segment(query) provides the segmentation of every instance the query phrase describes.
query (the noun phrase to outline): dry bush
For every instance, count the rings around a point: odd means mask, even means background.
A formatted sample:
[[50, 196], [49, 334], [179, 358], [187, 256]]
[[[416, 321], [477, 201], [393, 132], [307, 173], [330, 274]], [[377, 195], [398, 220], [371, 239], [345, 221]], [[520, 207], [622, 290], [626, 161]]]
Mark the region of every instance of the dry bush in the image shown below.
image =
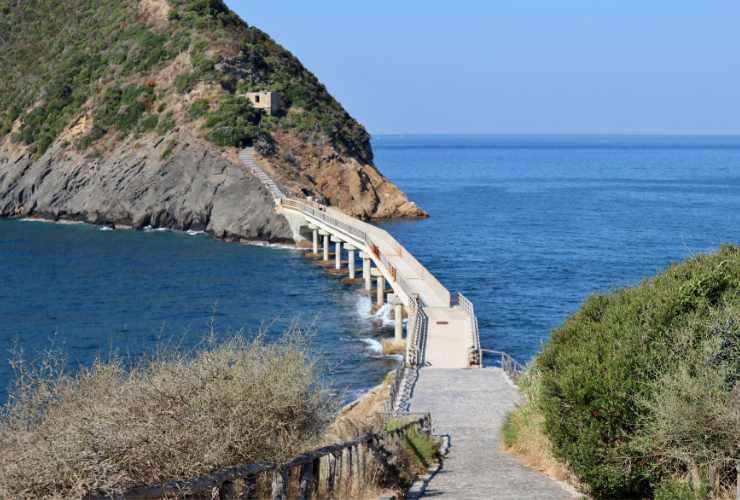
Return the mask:
[[72, 374], [64, 373], [63, 364], [50, 358], [33, 368], [17, 362], [17, 382], [0, 420], [0, 498], [50, 498], [79, 497], [93, 490], [113, 494], [136, 485], [156, 483], [176, 478], [189, 478], [231, 465], [263, 460], [280, 461], [316, 443], [335, 407], [318, 381], [317, 368], [308, 353], [306, 339], [298, 332], [292, 332], [276, 343], [265, 343], [261, 337], [249, 342], [237, 336], [218, 342], [206, 341], [191, 352], [168, 348], [129, 367], [119, 357], [97, 362]]

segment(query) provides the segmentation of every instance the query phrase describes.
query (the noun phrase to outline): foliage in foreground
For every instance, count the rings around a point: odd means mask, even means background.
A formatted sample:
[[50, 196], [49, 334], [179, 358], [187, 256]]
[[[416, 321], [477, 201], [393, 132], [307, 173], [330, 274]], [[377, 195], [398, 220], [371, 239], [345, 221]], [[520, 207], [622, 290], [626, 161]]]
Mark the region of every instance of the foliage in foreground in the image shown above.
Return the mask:
[[119, 358], [97, 362], [71, 376], [56, 359], [47, 359], [34, 370], [19, 362], [17, 382], [0, 420], [0, 498], [80, 497], [95, 489], [111, 495], [136, 485], [149, 484], [176, 478], [188, 478], [239, 463], [283, 460], [316, 443], [325, 428], [334, 406], [317, 380], [317, 371], [307, 352], [305, 339], [294, 333], [275, 343], [264, 343], [260, 338], [249, 342], [238, 336], [219, 343], [207, 341], [191, 354], [169, 349], [129, 367]]
[[664, 483], [681, 476], [688, 478], [692, 491], [698, 495], [707, 486], [716, 494], [734, 481], [734, 466], [740, 458], [740, 254], [740, 247], [727, 245], [714, 254], [696, 256], [635, 287], [592, 297], [554, 334], [535, 363], [543, 378], [538, 404], [545, 416], [545, 429], [557, 457], [565, 461], [595, 497], [641, 498], [666, 490]]

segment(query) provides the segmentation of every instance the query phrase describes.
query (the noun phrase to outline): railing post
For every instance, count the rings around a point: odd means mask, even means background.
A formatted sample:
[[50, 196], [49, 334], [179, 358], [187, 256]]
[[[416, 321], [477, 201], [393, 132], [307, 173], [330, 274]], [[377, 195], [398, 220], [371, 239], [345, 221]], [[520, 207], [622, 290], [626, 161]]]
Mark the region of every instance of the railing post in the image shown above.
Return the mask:
[[241, 500], [249, 500], [253, 498], [256, 493], [257, 485], [257, 476], [251, 475], [244, 478], [244, 482], [243, 489], [241, 493]]
[[299, 489], [299, 500], [309, 500], [316, 494], [317, 488], [317, 478], [318, 466], [317, 468], [314, 459], [310, 462], [302, 465], [300, 470]]
[[273, 470], [272, 487], [271, 496], [272, 500], [287, 500], [288, 486], [288, 470], [283, 467]]
[[218, 489], [218, 495], [217, 497], [219, 500], [232, 499], [236, 498], [236, 490], [234, 482], [230, 481], [225, 481]]
[[337, 474], [337, 458], [335, 453], [330, 453], [327, 457], [328, 462], [327, 481], [327, 493], [332, 493], [336, 490]]
[[355, 474], [356, 462], [353, 451], [354, 447], [350, 446], [347, 450], [348, 461], [347, 468], [346, 491], [349, 496], [352, 496], [353, 486], [356, 476]]
[[358, 460], [359, 472], [358, 477], [361, 488], [364, 487], [367, 481], [367, 451], [366, 444], [367, 443], [363, 442], [358, 445]]

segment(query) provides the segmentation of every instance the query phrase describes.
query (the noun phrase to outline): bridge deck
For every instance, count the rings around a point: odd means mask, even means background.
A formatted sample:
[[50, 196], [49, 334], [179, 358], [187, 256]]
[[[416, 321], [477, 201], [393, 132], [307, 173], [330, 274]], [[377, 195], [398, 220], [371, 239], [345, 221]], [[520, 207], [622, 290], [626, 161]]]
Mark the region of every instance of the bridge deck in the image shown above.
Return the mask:
[[520, 464], [509, 454], [500, 450], [499, 435], [506, 413], [511, 410], [520, 397], [518, 390], [510, 384], [501, 370], [497, 368], [459, 370], [425, 368], [420, 370], [411, 405], [411, 412], [431, 412], [434, 434], [449, 436], [450, 449], [441, 469], [431, 480], [421, 496], [434, 498], [504, 500], [534, 499], [551, 500], [566, 499], [578, 497], [553, 480]]
[[431, 307], [424, 309], [430, 319], [427, 334], [427, 341], [425, 357], [425, 365], [434, 368], [458, 368], [467, 366], [469, 360], [468, 343], [460, 341], [470, 330], [470, 319], [467, 313], [458, 306], [453, 307]]
[[368, 234], [372, 240], [379, 248], [381, 252], [398, 271], [408, 285], [412, 292], [419, 294], [424, 304], [430, 307], [436, 307], [449, 306], [450, 294], [431, 273], [421, 266], [411, 254], [386, 231], [373, 225], [347, 215], [343, 212], [333, 207], [327, 207], [326, 213], [351, 226]]

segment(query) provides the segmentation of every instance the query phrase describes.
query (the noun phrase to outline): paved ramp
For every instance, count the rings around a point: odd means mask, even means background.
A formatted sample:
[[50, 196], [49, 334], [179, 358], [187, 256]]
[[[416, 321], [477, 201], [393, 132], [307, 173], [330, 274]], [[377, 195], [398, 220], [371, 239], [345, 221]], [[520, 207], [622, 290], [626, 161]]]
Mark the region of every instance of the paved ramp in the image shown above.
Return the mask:
[[578, 498], [553, 480], [520, 464], [510, 455], [499, 450], [499, 435], [506, 413], [513, 408], [520, 396], [499, 368], [469, 369], [444, 369], [424, 368], [419, 371], [419, 376], [411, 403], [411, 412], [431, 412], [435, 434], [449, 435], [451, 447], [442, 468], [426, 487], [423, 497], [452, 499], [521, 500], [537, 499], [552, 500]]

